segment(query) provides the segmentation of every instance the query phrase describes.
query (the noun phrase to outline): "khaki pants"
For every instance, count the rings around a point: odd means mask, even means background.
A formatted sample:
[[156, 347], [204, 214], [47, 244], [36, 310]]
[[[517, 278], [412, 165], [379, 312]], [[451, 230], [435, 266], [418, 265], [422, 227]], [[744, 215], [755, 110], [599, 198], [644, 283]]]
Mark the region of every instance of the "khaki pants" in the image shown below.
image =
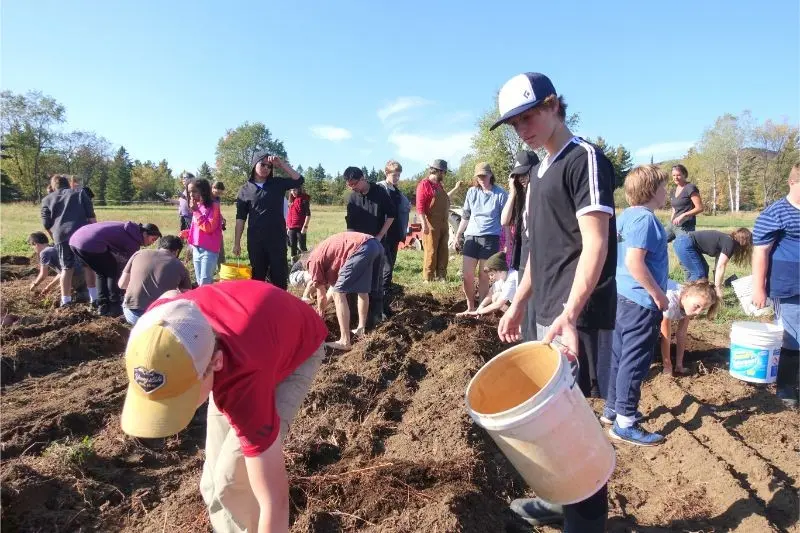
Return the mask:
[[[200, 485], [201, 494], [208, 508], [212, 528], [217, 533], [256, 533], [258, 524], [259, 506], [251, 489], [239, 440], [224, 414], [220, 412], [210, 395], [207, 422], [206, 455]], [[324, 347], [320, 346], [314, 354], [276, 387], [275, 401], [280, 421], [280, 443], [288, 432], [289, 426], [304, 400], [324, 357]]]
[[439, 227], [432, 227], [429, 234], [423, 234], [423, 243], [424, 259], [423, 276], [426, 281], [432, 281], [434, 278], [445, 279], [447, 274], [447, 267], [449, 255], [448, 243], [449, 239], [448, 225], [445, 223]]

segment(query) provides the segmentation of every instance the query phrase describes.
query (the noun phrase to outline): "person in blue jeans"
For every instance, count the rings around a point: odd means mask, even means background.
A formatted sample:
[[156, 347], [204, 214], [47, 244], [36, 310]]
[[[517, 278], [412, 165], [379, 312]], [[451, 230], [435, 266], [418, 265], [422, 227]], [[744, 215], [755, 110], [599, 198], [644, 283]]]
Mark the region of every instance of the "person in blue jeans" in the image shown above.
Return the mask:
[[695, 281], [709, 278], [709, 266], [704, 255], [716, 258], [716, 264], [713, 282], [717, 291], [718, 297], [722, 299], [722, 289], [725, 278], [725, 271], [729, 262], [742, 266], [750, 264], [752, 253], [752, 234], [748, 228], [739, 228], [728, 234], [714, 230], [696, 231], [679, 235], [673, 243], [674, 250], [686, 274], [687, 281]]
[[616, 324], [613, 337], [608, 391], [603, 416], [606, 421], [614, 421], [608, 433], [614, 439], [641, 446], [654, 446], [663, 442], [664, 437], [657, 433], [651, 433], [642, 427], [638, 410], [642, 383], [648, 372], [658, 341], [663, 312], [669, 308], [669, 302], [666, 294], [668, 274], [667, 232], [653, 211], [664, 206], [666, 198], [667, 174], [653, 164], [635, 167], [625, 179], [625, 195], [630, 206], [618, 217], [617, 294]]
[[766, 305], [767, 295], [772, 299], [777, 320], [785, 329], [776, 382], [777, 395], [787, 407], [794, 408], [798, 407], [798, 376], [800, 372], [800, 335], [798, 331], [800, 327], [800, 162], [793, 166], [789, 178], [789, 194], [766, 208], [757, 218], [753, 233], [754, 249], [752, 259], [753, 287], [752, 301], [756, 307], [762, 308]]

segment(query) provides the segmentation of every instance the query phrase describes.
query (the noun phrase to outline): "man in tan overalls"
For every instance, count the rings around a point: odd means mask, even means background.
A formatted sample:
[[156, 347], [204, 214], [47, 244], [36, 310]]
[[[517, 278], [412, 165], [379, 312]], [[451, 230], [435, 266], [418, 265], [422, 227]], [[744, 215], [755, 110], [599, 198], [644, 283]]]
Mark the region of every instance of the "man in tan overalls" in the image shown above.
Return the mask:
[[450, 201], [447, 193], [441, 184], [447, 172], [447, 162], [440, 159], [434, 159], [429, 166], [429, 175], [418, 184], [416, 192], [416, 210], [421, 219], [423, 238], [424, 259], [423, 276], [426, 282], [446, 279], [447, 272], [449, 231], [448, 226], [448, 220]]

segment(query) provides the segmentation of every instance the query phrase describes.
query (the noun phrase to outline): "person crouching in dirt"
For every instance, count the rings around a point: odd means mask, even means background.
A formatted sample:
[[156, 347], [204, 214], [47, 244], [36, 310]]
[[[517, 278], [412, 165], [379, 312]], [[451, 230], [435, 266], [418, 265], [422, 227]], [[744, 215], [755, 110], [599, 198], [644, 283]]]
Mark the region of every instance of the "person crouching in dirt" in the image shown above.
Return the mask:
[[800, 390], [798, 379], [800, 374], [800, 162], [792, 166], [788, 180], [789, 194], [767, 207], [757, 218], [752, 235], [755, 248], [752, 258], [753, 286], [753, 302], [757, 308], [766, 307], [767, 295], [772, 299], [777, 322], [784, 327], [783, 343], [779, 360], [776, 384], [778, 397], [788, 408], [797, 408]]
[[122, 269], [132, 255], [141, 247], [153, 244], [161, 235], [159, 228], [153, 224], [142, 225], [131, 222], [101, 222], [83, 226], [74, 233], [70, 239], [69, 244], [75, 255], [96, 273], [98, 289], [98, 311], [101, 316], [117, 317], [123, 314], [120, 289], [118, 283]]
[[140, 438], [161, 438], [176, 434], [188, 426], [198, 407], [208, 399], [205, 457], [200, 485], [201, 494], [208, 508], [212, 529], [218, 533], [265, 532], [287, 533], [289, 525], [289, 489], [282, 448], [282, 443], [324, 357], [323, 342], [327, 334], [326, 326], [310, 306], [276, 286], [251, 279], [206, 285], [172, 297], [163, 298], [153, 303], [132, 329], [125, 352], [125, 361], [129, 383], [121, 418], [121, 427], [126, 434]]
[[313, 287], [316, 291], [317, 311], [323, 318], [327, 304], [329, 285], [333, 290], [333, 298], [340, 330], [340, 337], [338, 341], [325, 344], [331, 349], [347, 351], [351, 348], [350, 311], [347, 294], [357, 294], [358, 328], [351, 333], [356, 336], [362, 335], [365, 331], [370, 313], [379, 316], [383, 309], [369, 309], [370, 293], [382, 292], [382, 261], [383, 249], [379, 241], [370, 235], [349, 230], [329, 237], [316, 246], [309, 255], [306, 265]]
[[488, 258], [483, 269], [492, 284], [492, 290], [473, 312], [465, 311], [457, 315], [463, 316], [470, 315], [477, 316], [501, 312], [505, 312], [512, 301], [516, 292], [518, 280], [518, 274], [516, 270], [509, 268], [505, 252], [499, 252]]
[[[49, 270], [53, 269], [58, 275], [50, 280], [44, 288], [42, 292], [46, 292], [53, 286], [60, 281], [60, 275], [61, 271], [58, 256], [58, 251], [52, 246], [49, 243], [48, 237], [42, 232], [33, 232], [28, 238], [27, 243], [32, 246], [39, 260], [40, 267], [38, 275], [32, 282], [30, 286], [30, 291], [35, 291], [36, 287], [48, 277]], [[79, 269], [80, 264], [76, 265]]]
[[446, 281], [449, 252], [449, 216], [450, 200], [441, 183], [448, 171], [447, 161], [436, 159], [430, 163], [427, 177], [422, 179], [417, 186], [416, 193], [416, 211], [420, 218], [423, 235], [423, 249], [424, 253], [423, 268], [423, 278], [425, 282]]
[[174, 290], [189, 291], [192, 287], [190, 276], [184, 264], [179, 259], [183, 244], [179, 237], [169, 235], [159, 238], [159, 246], [157, 250], [148, 249], [136, 251], [128, 261], [119, 279], [119, 288], [126, 291], [123, 303], [123, 315], [129, 324], [134, 325], [150, 305], [168, 291]]
[[[700, 280], [680, 285], [668, 279], [666, 295], [669, 304], [668, 309], [664, 312], [661, 324], [661, 350], [663, 369], [663, 374], [671, 376], [675, 373], [679, 375], [688, 375], [691, 371], [683, 366], [689, 320], [706, 312], [708, 320], [713, 320], [716, 315], [720, 302], [719, 298], [715, 289], [707, 280]], [[676, 347], [675, 366], [673, 367], [671, 359], [671, 326], [673, 321], [678, 321], [678, 326], [675, 332], [676, 340]]]

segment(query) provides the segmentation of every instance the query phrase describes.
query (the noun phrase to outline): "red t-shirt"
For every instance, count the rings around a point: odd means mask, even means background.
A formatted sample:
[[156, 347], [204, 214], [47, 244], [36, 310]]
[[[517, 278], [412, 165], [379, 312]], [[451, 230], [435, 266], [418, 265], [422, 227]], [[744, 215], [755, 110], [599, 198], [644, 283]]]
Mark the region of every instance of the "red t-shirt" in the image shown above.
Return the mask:
[[304, 193], [299, 196], [292, 199], [289, 205], [287, 217], [287, 227], [290, 229], [300, 229], [304, 224], [307, 217], [311, 215], [310, 208], [310, 196]]
[[367, 234], [352, 231], [332, 235], [316, 246], [311, 253], [308, 263], [308, 272], [315, 283], [334, 285], [337, 281], [340, 270], [348, 259], [367, 241], [373, 237]]
[[[241, 280], [205, 285], [176, 297], [190, 300], [196, 303], [216, 333], [223, 353], [223, 368], [214, 374], [213, 395], [216, 406], [225, 414], [240, 440], [243, 455], [253, 458], [269, 448], [279, 435], [280, 422], [275, 403], [275, 393], [277, 385], [303, 363], [320, 347], [328, 334], [325, 324], [312, 307], [285, 291], [263, 281]], [[162, 299], [154, 303], [151, 308], [169, 301]]]
[[440, 183], [431, 181], [429, 178], [424, 178], [419, 183], [416, 190], [416, 209], [419, 214], [427, 214], [430, 209], [432, 200], [434, 199], [437, 189], [442, 188]]

